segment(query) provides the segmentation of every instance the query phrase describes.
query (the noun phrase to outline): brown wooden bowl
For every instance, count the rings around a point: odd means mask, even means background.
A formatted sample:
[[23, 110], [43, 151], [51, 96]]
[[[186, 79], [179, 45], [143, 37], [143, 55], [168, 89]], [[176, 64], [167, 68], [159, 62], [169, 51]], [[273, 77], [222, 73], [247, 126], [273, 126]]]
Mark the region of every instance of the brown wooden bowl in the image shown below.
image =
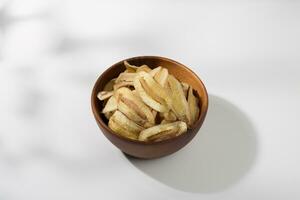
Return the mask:
[[92, 91], [91, 102], [92, 110], [96, 121], [103, 134], [117, 147], [122, 151], [127, 154], [134, 157], [148, 159], [162, 157], [173, 153], [184, 147], [189, 142], [190, 142], [197, 133], [201, 126], [205, 118], [208, 108], [208, 95], [205, 86], [197, 75], [192, 71], [183, 65], [173, 60], [167, 58], [155, 56], [140, 56], [127, 59], [126, 60], [131, 64], [139, 66], [145, 64], [152, 68], [159, 66], [167, 68], [170, 74], [174, 75], [178, 79], [189, 84], [196, 90], [197, 94], [200, 98], [200, 114], [199, 118], [190, 129], [186, 133], [174, 138], [158, 142], [145, 142], [132, 140], [115, 134], [107, 125], [107, 120], [101, 112], [103, 108], [102, 102], [99, 101], [97, 97], [97, 93], [102, 90], [107, 82], [112, 79], [117, 77], [122, 72], [126, 69], [123, 64], [124, 60], [117, 63], [108, 68], [97, 80]]

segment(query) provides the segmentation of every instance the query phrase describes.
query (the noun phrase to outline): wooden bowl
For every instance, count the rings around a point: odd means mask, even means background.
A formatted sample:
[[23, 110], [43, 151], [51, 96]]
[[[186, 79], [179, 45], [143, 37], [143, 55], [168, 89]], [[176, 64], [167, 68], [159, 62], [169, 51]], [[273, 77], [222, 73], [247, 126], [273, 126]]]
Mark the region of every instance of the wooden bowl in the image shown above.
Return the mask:
[[177, 137], [158, 142], [145, 142], [132, 140], [115, 134], [107, 125], [107, 120], [101, 112], [103, 108], [102, 103], [97, 98], [97, 93], [102, 90], [107, 82], [112, 79], [117, 77], [122, 72], [126, 69], [123, 64], [123, 60], [111, 66], [97, 79], [92, 92], [91, 101], [92, 110], [96, 121], [103, 134], [117, 147], [126, 154], [134, 157], [148, 159], [162, 157], [174, 153], [183, 147], [192, 140], [199, 130], [205, 118], [208, 108], [208, 97], [206, 89], [199, 77], [192, 71], [183, 65], [173, 60], [167, 58], [155, 56], [140, 56], [127, 59], [126, 60], [131, 64], [139, 66], [145, 64], [152, 68], [159, 66], [167, 68], [170, 74], [174, 75], [178, 79], [189, 84], [196, 90], [197, 94], [200, 98], [200, 115], [198, 120], [194, 124], [191, 129], [188, 129], [187, 133], [181, 135]]

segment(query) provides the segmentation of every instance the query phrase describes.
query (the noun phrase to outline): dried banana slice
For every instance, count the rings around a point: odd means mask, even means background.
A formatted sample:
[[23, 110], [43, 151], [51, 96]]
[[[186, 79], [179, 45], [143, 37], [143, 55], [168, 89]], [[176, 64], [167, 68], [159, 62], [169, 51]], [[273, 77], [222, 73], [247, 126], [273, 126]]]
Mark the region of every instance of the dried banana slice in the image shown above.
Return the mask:
[[137, 76], [134, 81], [134, 86], [138, 94], [145, 104], [152, 108], [153, 109], [159, 112], [167, 112], [169, 110], [167, 106], [163, 105], [157, 101], [155, 100], [146, 92], [144, 87], [143, 87], [139, 76]]
[[190, 111], [191, 119], [189, 126], [190, 124], [190, 126], [198, 119], [199, 113], [199, 102], [198, 98], [194, 96], [193, 92], [193, 88], [190, 86], [188, 94], [188, 103]]
[[133, 82], [129, 82], [123, 81], [125, 82], [121, 82], [114, 84], [113, 88], [114, 86], [114, 90], [116, 90], [120, 88], [130, 86], [128, 87], [133, 86]]
[[116, 133], [122, 136], [132, 139], [137, 140], [138, 136], [138, 134], [136, 133], [134, 133], [123, 127], [117, 122], [116, 122], [114, 118], [111, 117], [108, 123], [109, 128]]
[[183, 91], [182, 87], [180, 83], [174, 76], [170, 75], [168, 77], [168, 82], [170, 89], [172, 93], [172, 109], [178, 119], [187, 123], [188, 124], [190, 124], [191, 120], [190, 112], [188, 104]]
[[147, 120], [142, 118], [131, 108], [122, 101], [119, 101], [117, 105], [118, 110], [122, 112], [125, 115], [131, 120], [140, 125], [146, 124]]
[[117, 110], [111, 117], [110, 120], [112, 120], [119, 124], [120, 126], [129, 131], [135, 134], [137, 134], [143, 130], [144, 130], [144, 128], [126, 117], [123, 113]]
[[127, 88], [123, 87], [124, 88], [119, 88], [115, 93], [115, 97], [117, 101], [117, 102], [121, 101], [136, 112], [142, 119], [144, 119], [150, 123], [153, 124], [155, 123], [154, 117], [152, 113], [150, 108], [146, 105], [143, 102], [134, 92]]
[[137, 74], [135, 73], [130, 73], [124, 72], [120, 74], [116, 80], [114, 86], [113, 85], [114, 90], [117, 90], [119, 88], [129, 86], [133, 86], [133, 81]]
[[150, 69], [147, 65], [143, 65], [139, 67], [138, 67], [136, 71], [137, 73], [142, 71], [146, 72], [150, 72], [151, 71], [151, 67]]
[[153, 69], [148, 73], [153, 77], [160, 71], [162, 67], [160, 66], [158, 67], [157, 67]]
[[98, 93], [97, 96], [99, 100], [104, 100], [109, 98], [114, 94], [113, 91], [102, 91]]
[[163, 87], [151, 77], [148, 73], [142, 72], [140, 72], [139, 75], [142, 85], [148, 94], [157, 101], [161, 104], [167, 107], [167, 109], [170, 109], [172, 104], [172, 100], [169, 95], [166, 89]]
[[[148, 138], [148, 141], [156, 142], [161, 141], [175, 137], [176, 137], [177, 132], [179, 131], [179, 127], [176, 127], [176, 128], [169, 130], [161, 132]], [[170, 123], [169, 121], [168, 123]]]
[[102, 111], [102, 113], [105, 113], [113, 111], [117, 109], [117, 104], [116, 100], [114, 96], [111, 96], [108, 100], [105, 106]]
[[129, 82], [133, 82], [133, 81], [137, 74], [135, 73], [131, 73], [124, 72], [120, 73], [120, 74], [116, 80], [115, 83], [124, 82], [122, 81]]
[[138, 67], [134, 65], [129, 64], [127, 61], [124, 61], [124, 64], [126, 68], [126, 72], [132, 73], [136, 72], [136, 71]]
[[164, 87], [167, 81], [168, 75], [169, 74], [167, 69], [165, 68], [161, 68], [161, 70], [157, 73], [155, 74], [154, 79], [163, 87]]
[[150, 128], [144, 130], [140, 132], [138, 139], [141, 141], [149, 141], [149, 138], [155, 135], [164, 133], [166, 135], [170, 135], [177, 136], [187, 131], [187, 127], [186, 123], [181, 121], [176, 121], [178, 122], [174, 122], [166, 124], [157, 125]]

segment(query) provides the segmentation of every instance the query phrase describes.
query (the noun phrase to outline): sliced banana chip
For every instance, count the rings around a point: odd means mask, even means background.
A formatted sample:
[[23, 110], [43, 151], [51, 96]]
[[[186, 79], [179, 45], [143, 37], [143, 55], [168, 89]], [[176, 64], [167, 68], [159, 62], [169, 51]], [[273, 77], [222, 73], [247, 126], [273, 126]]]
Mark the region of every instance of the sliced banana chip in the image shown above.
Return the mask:
[[146, 92], [144, 87], [143, 87], [139, 78], [141, 77], [137, 76], [134, 81], [134, 86], [138, 94], [146, 105], [147, 105], [153, 109], [160, 112], [166, 112], [170, 109], [164, 105], [155, 100]]
[[126, 105], [123, 101], [119, 101], [117, 105], [118, 110], [128, 117], [131, 120], [140, 125], [142, 125], [146, 123], [147, 122], [146, 119], [141, 118], [133, 109]]
[[[161, 141], [175, 137], [179, 130], [179, 127], [176, 127], [176, 128], [169, 130], [161, 132], [148, 138], [148, 141], [151, 141], [156, 142]], [[162, 123], [165, 124], [167, 123]], [[168, 123], [170, 123], [169, 121]]]
[[124, 64], [126, 68], [126, 72], [132, 73], [136, 72], [136, 71], [138, 67], [134, 65], [129, 64], [127, 61], [124, 61]]
[[154, 94], [156, 96], [160, 99], [160, 103], [165, 104], [170, 108], [172, 103], [172, 100], [167, 92], [168, 91], [157, 82], [147, 73], [141, 72], [139, 75], [144, 79], [146, 83]]
[[148, 73], [153, 77], [160, 71], [162, 67], [158, 66], [160, 67], [157, 67], [153, 69]]
[[191, 120], [189, 125], [191, 126], [198, 118], [199, 114], [199, 102], [198, 98], [194, 96], [193, 92], [193, 88], [191, 87], [189, 88], [188, 97], [188, 103], [190, 111], [191, 116]]
[[133, 82], [129, 82], [123, 81], [125, 82], [121, 82], [114, 84], [114, 90], [116, 90], [120, 88], [128, 86], [128, 87], [133, 86]]
[[117, 108], [117, 104], [116, 100], [114, 96], [111, 96], [108, 100], [105, 106], [102, 111], [102, 113], [106, 113], [108, 112], [115, 111]]
[[168, 75], [168, 70], [165, 68], [161, 68], [161, 70], [157, 73], [155, 74], [154, 79], [163, 87], [164, 87], [167, 81]]
[[136, 77], [137, 73], [130, 73], [124, 72], [120, 74], [116, 80], [115, 83], [124, 82], [133, 82], [134, 78]]
[[119, 89], [115, 92], [115, 96], [118, 103], [118, 101], [123, 101], [127, 106], [131, 108], [143, 119], [147, 119], [148, 122], [152, 124], [156, 123], [155, 122], [154, 117], [152, 113], [150, 108], [146, 105], [143, 102], [137, 95], [133, 93], [130, 89], [124, 87]]
[[113, 91], [102, 91], [98, 93], [97, 96], [99, 100], [104, 100], [109, 98], [114, 94]]
[[108, 123], [109, 128], [113, 130], [116, 133], [122, 136], [132, 139], [137, 140], [138, 136], [138, 133], [134, 133], [123, 127], [117, 122], [116, 122], [114, 118], [111, 117]]
[[177, 136], [183, 133], [187, 130], [187, 126], [185, 122], [179, 121], [171, 123], [158, 125], [152, 127], [144, 130], [140, 132], [139, 137], [138, 139], [142, 141], [148, 141], [150, 137], [161, 133], [162, 134], [168, 135], [173, 134], [171, 135]]
[[188, 124], [190, 124], [191, 119], [189, 107], [186, 99], [184, 95], [182, 87], [179, 81], [171, 75], [168, 76], [168, 81], [172, 95], [172, 108], [175, 114], [178, 119], [187, 123]]
[[137, 124], [131, 120], [126, 117], [123, 113], [117, 110], [117, 112], [116, 110], [112, 116], [111, 116], [110, 120], [114, 120], [117, 123], [122, 127], [127, 130], [135, 134], [137, 134], [144, 129], [143, 127]]
[[151, 71], [151, 67], [150, 69], [147, 65], [143, 65], [139, 67], [138, 67], [136, 71], [137, 73], [142, 71], [146, 72], [150, 72]]

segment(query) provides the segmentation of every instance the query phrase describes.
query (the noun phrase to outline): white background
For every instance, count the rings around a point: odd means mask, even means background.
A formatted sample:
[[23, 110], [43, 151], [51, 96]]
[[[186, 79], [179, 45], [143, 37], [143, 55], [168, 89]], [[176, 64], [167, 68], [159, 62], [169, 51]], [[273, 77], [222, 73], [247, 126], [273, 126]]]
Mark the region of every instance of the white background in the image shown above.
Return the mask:
[[[299, 121], [300, 105], [300, 2], [296, 0], [216, 1], [176, 0], [134, 1], [66, 0], [62, 1], [14, 0], [15, 1], [0, 1], [0, 194], [0, 200], [71, 199], [210, 199], [216, 200], [265, 199], [300, 199], [300, 134]], [[165, 158], [148, 161], [141, 161], [127, 158], [104, 137], [96, 125], [90, 109], [90, 94], [96, 78], [109, 66], [122, 59], [139, 55], [158, 55], [168, 57], [183, 63], [197, 73], [206, 84], [210, 97], [210, 107], [205, 123], [193, 141], [181, 151]]]

